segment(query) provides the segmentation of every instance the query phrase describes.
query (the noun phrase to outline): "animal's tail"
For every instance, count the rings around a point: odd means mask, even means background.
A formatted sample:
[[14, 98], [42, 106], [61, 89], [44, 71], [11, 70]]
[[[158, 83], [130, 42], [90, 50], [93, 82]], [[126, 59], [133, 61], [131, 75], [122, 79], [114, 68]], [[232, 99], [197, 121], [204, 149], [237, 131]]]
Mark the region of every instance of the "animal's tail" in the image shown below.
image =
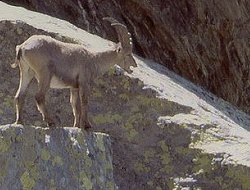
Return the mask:
[[11, 64], [12, 69], [13, 68], [16, 68], [17, 67], [19, 62], [20, 62], [20, 59], [22, 55], [22, 51], [20, 47], [21, 46], [16, 46], [16, 55], [15, 62]]

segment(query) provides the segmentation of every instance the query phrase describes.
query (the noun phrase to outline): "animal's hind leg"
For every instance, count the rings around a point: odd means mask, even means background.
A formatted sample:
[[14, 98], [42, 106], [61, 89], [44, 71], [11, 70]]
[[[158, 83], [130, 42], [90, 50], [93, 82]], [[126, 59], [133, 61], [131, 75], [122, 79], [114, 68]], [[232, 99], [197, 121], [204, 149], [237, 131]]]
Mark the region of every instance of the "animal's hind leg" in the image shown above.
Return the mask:
[[88, 88], [84, 88], [80, 87], [79, 91], [80, 103], [81, 107], [80, 118], [80, 127], [82, 127], [86, 129], [91, 128], [91, 125], [88, 119], [88, 98], [89, 90]]
[[25, 99], [26, 92], [28, 87], [34, 76], [33, 70], [32, 72], [29, 68], [30, 67], [24, 66], [26, 65], [21, 65], [21, 62], [20, 64], [20, 80], [19, 87], [17, 91], [15, 96], [16, 112], [16, 119], [15, 124], [22, 124], [23, 120], [23, 117], [22, 110]]
[[79, 94], [79, 89], [77, 88], [71, 88], [70, 91], [70, 102], [72, 107], [74, 118], [74, 123], [73, 127], [80, 127], [80, 115], [81, 111]]
[[43, 119], [46, 123], [48, 127], [50, 127], [54, 126], [54, 123], [50, 117], [48, 113], [47, 109], [45, 105], [45, 96], [47, 91], [48, 91], [50, 83], [51, 77], [48, 76], [38, 77], [38, 91], [35, 96], [36, 100], [37, 107], [40, 112], [42, 115]]

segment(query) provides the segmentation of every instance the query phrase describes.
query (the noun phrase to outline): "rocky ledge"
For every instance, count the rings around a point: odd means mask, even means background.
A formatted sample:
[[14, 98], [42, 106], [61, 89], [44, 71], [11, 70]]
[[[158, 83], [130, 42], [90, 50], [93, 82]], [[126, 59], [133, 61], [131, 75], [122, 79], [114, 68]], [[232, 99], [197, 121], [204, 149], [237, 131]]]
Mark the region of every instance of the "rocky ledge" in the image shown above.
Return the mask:
[[34, 189], [38, 190], [51, 189], [81, 189], [85, 190], [98, 189], [106, 189], [108, 190], [115, 189], [115, 184], [113, 178], [112, 156], [111, 151], [111, 144], [109, 136], [101, 133], [88, 133], [76, 128], [59, 128], [51, 129], [31, 126], [13, 125], [0, 126], [0, 163], [1, 167], [0, 174], [0, 189], [8, 189], [17, 190], [21, 189], [28, 190]]

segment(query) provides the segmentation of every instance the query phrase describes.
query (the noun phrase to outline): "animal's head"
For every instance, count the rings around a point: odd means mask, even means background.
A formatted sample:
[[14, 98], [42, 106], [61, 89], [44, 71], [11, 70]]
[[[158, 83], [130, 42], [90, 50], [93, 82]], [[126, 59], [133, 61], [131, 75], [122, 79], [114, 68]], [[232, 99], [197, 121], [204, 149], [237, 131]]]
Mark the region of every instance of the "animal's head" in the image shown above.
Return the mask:
[[131, 35], [128, 31], [126, 26], [120, 23], [116, 20], [114, 18], [108, 17], [106, 17], [102, 19], [110, 22], [111, 24], [111, 26], [115, 27], [116, 31], [118, 35], [119, 42], [120, 43], [116, 44], [116, 49], [117, 53], [121, 54], [122, 58], [122, 61], [119, 63], [117, 64], [120, 66], [128, 72], [133, 72], [130, 70], [130, 66], [136, 67], [137, 65], [133, 57], [132, 52], [132, 40]]

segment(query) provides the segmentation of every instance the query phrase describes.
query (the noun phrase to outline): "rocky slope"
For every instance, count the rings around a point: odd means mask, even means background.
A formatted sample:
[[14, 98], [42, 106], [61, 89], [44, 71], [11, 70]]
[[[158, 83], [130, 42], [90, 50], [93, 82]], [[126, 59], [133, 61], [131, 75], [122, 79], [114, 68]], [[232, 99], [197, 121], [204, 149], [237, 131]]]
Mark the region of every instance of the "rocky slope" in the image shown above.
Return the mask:
[[[134, 68], [132, 75], [114, 75], [112, 70], [96, 81], [96, 85], [93, 89], [90, 105], [90, 118], [94, 124], [93, 131], [99, 131], [108, 133], [112, 140], [114, 179], [119, 189], [142, 189], [149, 190], [156, 189], [161, 190], [177, 188], [204, 189], [246, 189], [250, 186], [249, 181], [250, 153], [250, 136], [249, 131], [250, 117], [226, 102], [191, 83], [154, 62], [135, 56], [138, 67]], [[9, 6], [0, 1], [0, 46], [2, 50], [0, 54], [0, 123], [11, 123], [14, 119], [14, 113], [13, 98], [18, 85], [18, 71], [10, 68], [9, 63], [13, 62], [15, 55], [15, 45], [20, 43], [33, 34], [48, 34], [60, 40], [81, 43], [91, 51], [100, 51], [110, 48], [110, 42], [81, 30], [67, 22], [20, 8]], [[48, 98], [50, 110], [56, 120], [57, 127], [71, 126], [73, 122], [71, 110], [69, 103], [69, 96], [67, 90], [51, 90]], [[25, 112], [25, 123], [42, 126], [41, 117], [36, 109], [33, 96], [36, 86], [32, 85], [28, 94]]]
[[191, 81], [204, 87], [210, 91], [237, 106], [245, 112], [250, 113], [249, 84], [249, 35], [250, 3], [246, 0], [235, 1], [219, 0], [208, 1], [204, 0], [196, 0], [192, 1], [184, 0], [179, 1], [165, 0], [128, 0], [124, 1], [120, 0], [90, 0], [86, 1], [80, 0], [76, 1], [70, 0], [41, 1], [33, 0], [5, 0], [5, 1], [24, 6], [28, 8], [67, 20], [91, 32], [114, 39], [114, 33], [111, 28], [102, 24], [101, 17], [110, 15], [125, 23], [130, 29], [132, 33], [137, 53], [145, 57], [151, 58]]
[[79, 129], [75, 128], [59, 128], [51, 130], [38, 127], [17, 125], [0, 126], [0, 161], [1, 165], [0, 174], [0, 189], [5, 190], [9, 189], [16, 190], [20, 189], [27, 190], [62, 189], [82, 189], [86, 190], [97, 189], [103, 189], [107, 190], [116, 189], [113, 177], [111, 146], [110, 138], [107, 135], [95, 133], [87, 134]]

